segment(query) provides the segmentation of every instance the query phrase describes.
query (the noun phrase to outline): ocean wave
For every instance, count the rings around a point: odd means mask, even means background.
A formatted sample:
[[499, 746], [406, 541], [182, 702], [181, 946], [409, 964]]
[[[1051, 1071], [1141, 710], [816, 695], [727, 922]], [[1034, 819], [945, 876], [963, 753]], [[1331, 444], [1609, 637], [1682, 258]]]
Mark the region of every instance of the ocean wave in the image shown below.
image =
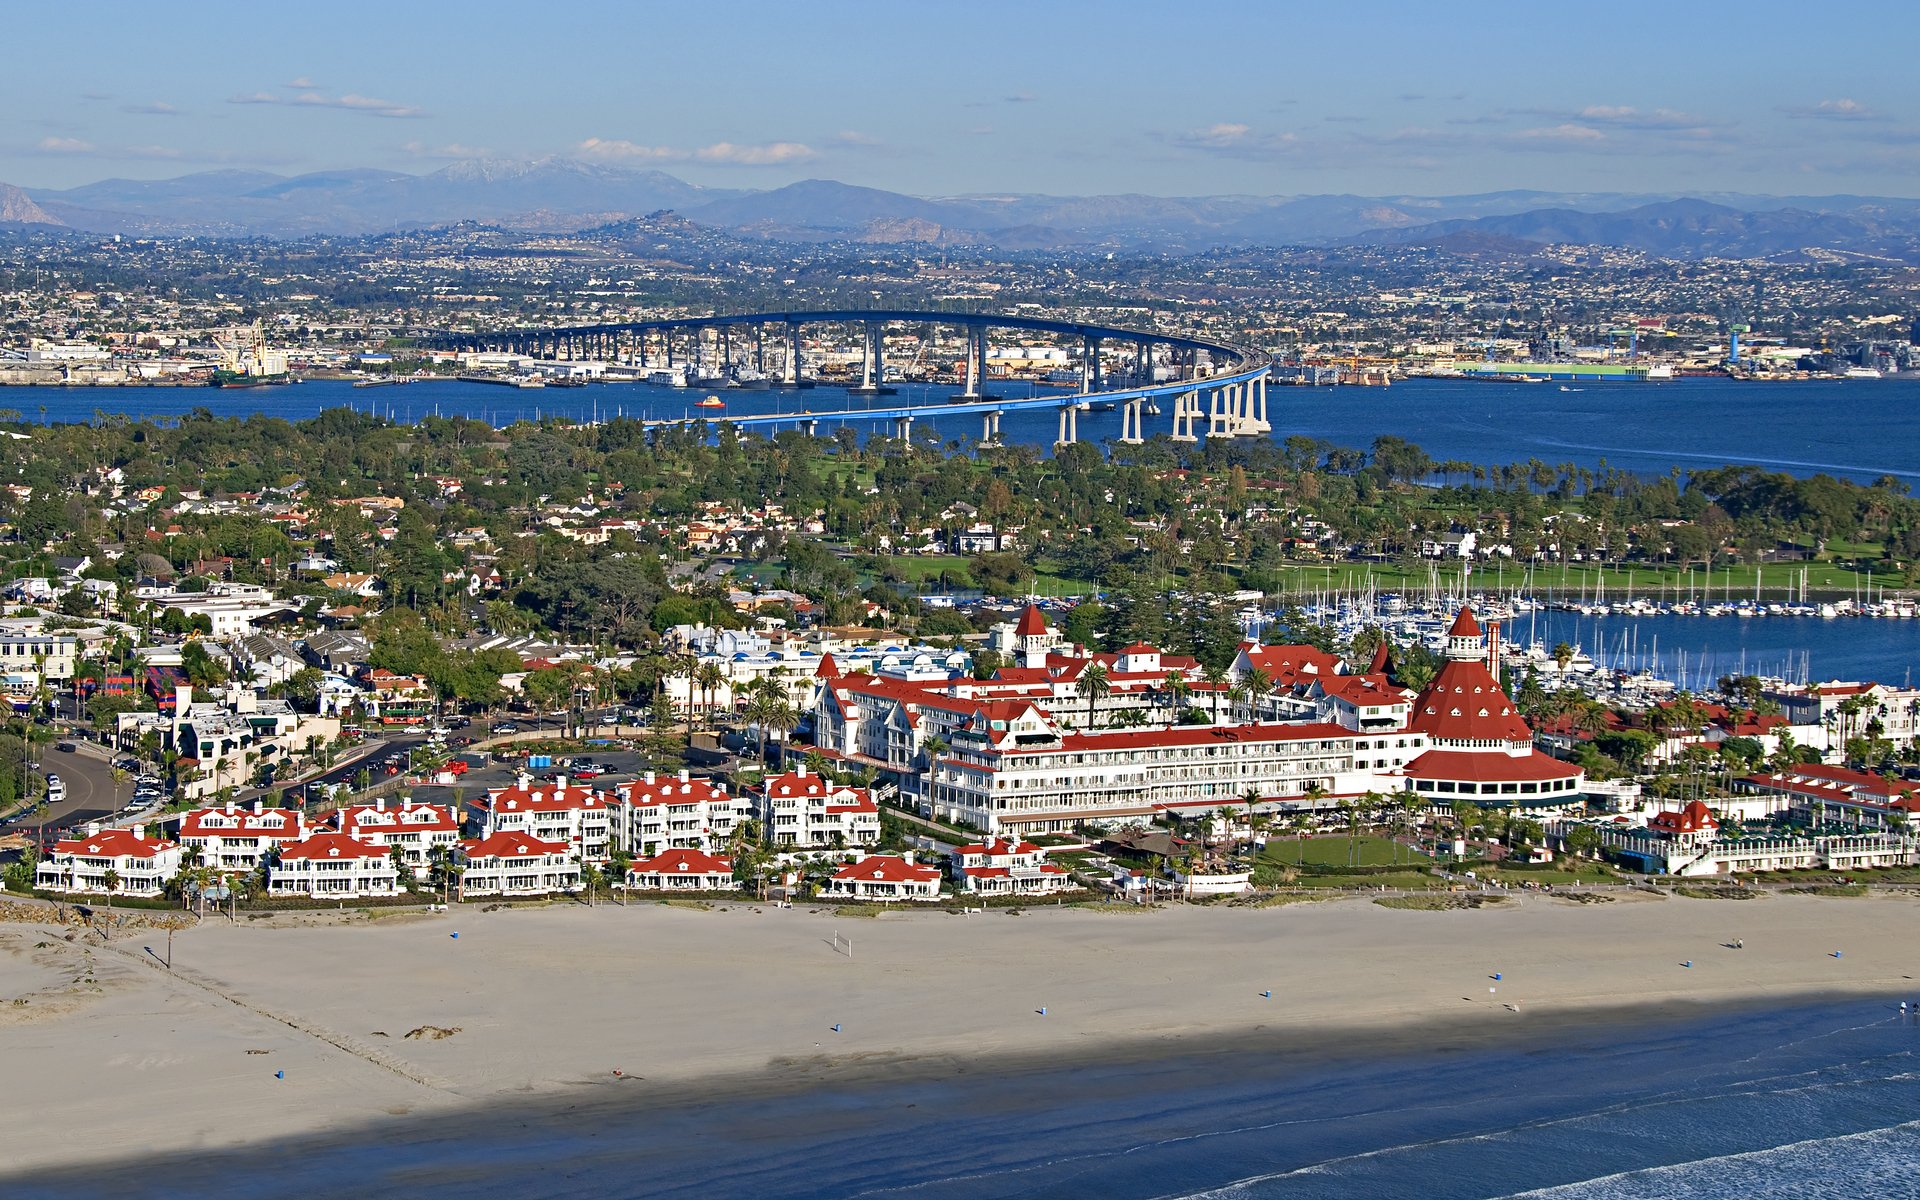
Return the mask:
[[1852, 1200], [1857, 1197], [1920, 1196], [1920, 1120], [1843, 1135], [1801, 1141], [1770, 1148], [1708, 1157], [1665, 1166], [1636, 1169], [1583, 1181], [1509, 1194], [1497, 1200], [1718, 1200], [1730, 1196], [1765, 1194], [1772, 1200]]

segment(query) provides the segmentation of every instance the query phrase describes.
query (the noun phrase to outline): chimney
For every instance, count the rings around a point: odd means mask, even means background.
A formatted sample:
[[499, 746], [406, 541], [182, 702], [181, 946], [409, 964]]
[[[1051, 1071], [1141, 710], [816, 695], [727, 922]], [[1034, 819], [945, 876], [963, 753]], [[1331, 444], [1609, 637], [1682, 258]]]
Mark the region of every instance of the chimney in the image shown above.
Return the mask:
[[655, 773], [650, 769], [644, 773], [644, 783], [650, 787], [655, 783]]
[[89, 821], [84, 827], [85, 836], [92, 837], [99, 835], [102, 828], [101, 823], [97, 821]]
[[137, 839], [145, 840], [146, 826], [144, 823], [133, 825], [132, 830], [133, 836]]
[[236, 811], [236, 803], [234, 799], [230, 797], [225, 804], [224, 811], [230, 815]]
[[686, 784], [690, 778], [690, 771], [686, 769], [682, 769], [679, 773], [679, 781]]
[[531, 782], [531, 777], [525, 770], [516, 773], [515, 780], [515, 786], [520, 789], [525, 789], [529, 787]]
[[796, 765], [795, 772], [798, 776], [804, 777], [807, 773], [807, 768], [804, 761]]
[[263, 811], [263, 800], [256, 798], [251, 807], [254, 815], [260, 815]]
[[375, 807], [377, 811], [384, 812], [386, 807], [386, 797], [383, 795], [376, 797]]
[[567, 787], [568, 781], [566, 774], [557, 774], [555, 780], [555, 791], [557, 795]]

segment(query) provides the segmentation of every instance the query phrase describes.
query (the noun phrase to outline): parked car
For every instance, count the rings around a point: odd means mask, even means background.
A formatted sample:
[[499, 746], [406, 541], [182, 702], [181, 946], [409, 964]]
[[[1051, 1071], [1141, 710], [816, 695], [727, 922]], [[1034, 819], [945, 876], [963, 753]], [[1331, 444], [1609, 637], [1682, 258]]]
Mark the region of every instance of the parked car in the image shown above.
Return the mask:
[[520, 728], [517, 724], [510, 722], [504, 722], [493, 726], [490, 731], [493, 734], [516, 734], [520, 732]]

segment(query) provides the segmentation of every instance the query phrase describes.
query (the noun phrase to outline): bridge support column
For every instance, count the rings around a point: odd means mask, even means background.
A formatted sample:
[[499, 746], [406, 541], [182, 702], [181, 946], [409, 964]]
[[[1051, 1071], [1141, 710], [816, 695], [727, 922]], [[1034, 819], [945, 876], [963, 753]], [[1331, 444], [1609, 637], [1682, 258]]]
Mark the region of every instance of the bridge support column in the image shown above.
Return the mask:
[[765, 370], [764, 355], [764, 325], [756, 324], [754, 328], [754, 368], [756, 372], [764, 375]]
[[1257, 394], [1257, 425], [1260, 433], [1270, 433], [1272, 429], [1268, 408], [1267, 386], [1268, 382], [1267, 376], [1263, 375], [1256, 380]]
[[1189, 443], [1197, 441], [1196, 429], [1199, 416], [1200, 400], [1198, 391], [1182, 392], [1176, 399], [1174, 407], [1172, 441]]
[[1073, 403], [1060, 407], [1058, 421], [1058, 430], [1055, 447], [1077, 443], [1077, 426], [1078, 406]]
[[1143, 419], [1144, 399], [1135, 399], [1124, 402], [1121, 408], [1122, 428], [1117, 441], [1123, 444], [1139, 444], [1144, 441]]
[[1001, 444], [1000, 439], [1000, 413], [996, 411], [990, 411], [982, 414], [983, 424], [982, 428], [981, 445], [985, 447], [997, 447]]
[[1083, 360], [1080, 392], [1086, 394], [1100, 390], [1099, 367], [1099, 341], [1090, 335], [1083, 339]]
[[1136, 344], [1135, 387], [1152, 386], [1152, 361], [1150, 348], [1147, 342], [1141, 341]]
[[895, 418], [893, 422], [894, 436], [901, 441], [910, 445], [913, 421], [911, 415]]
[[784, 381], [795, 388], [804, 386], [803, 382], [800, 337], [800, 326], [798, 322], [789, 322], [787, 326], [787, 362]]
[[809, 419], [802, 422], [800, 426], [806, 437], [810, 439], [817, 437], [818, 431], [818, 421], [815, 419]]

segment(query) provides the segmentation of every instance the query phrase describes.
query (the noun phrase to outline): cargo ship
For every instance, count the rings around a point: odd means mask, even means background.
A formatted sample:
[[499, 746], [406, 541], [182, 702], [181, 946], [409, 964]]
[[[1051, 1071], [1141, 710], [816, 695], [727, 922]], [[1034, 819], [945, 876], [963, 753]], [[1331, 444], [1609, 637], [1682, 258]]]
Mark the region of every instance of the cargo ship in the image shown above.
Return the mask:
[[1523, 379], [1540, 380], [1610, 382], [1654, 382], [1670, 380], [1675, 377], [1673, 368], [1666, 364], [1630, 363], [1505, 362], [1455, 363], [1460, 376], [1473, 379], [1519, 381]]
[[217, 388], [228, 389], [255, 388], [284, 385], [293, 382], [293, 378], [290, 374], [284, 373], [265, 375], [227, 369], [217, 369], [212, 372], [210, 385]]

